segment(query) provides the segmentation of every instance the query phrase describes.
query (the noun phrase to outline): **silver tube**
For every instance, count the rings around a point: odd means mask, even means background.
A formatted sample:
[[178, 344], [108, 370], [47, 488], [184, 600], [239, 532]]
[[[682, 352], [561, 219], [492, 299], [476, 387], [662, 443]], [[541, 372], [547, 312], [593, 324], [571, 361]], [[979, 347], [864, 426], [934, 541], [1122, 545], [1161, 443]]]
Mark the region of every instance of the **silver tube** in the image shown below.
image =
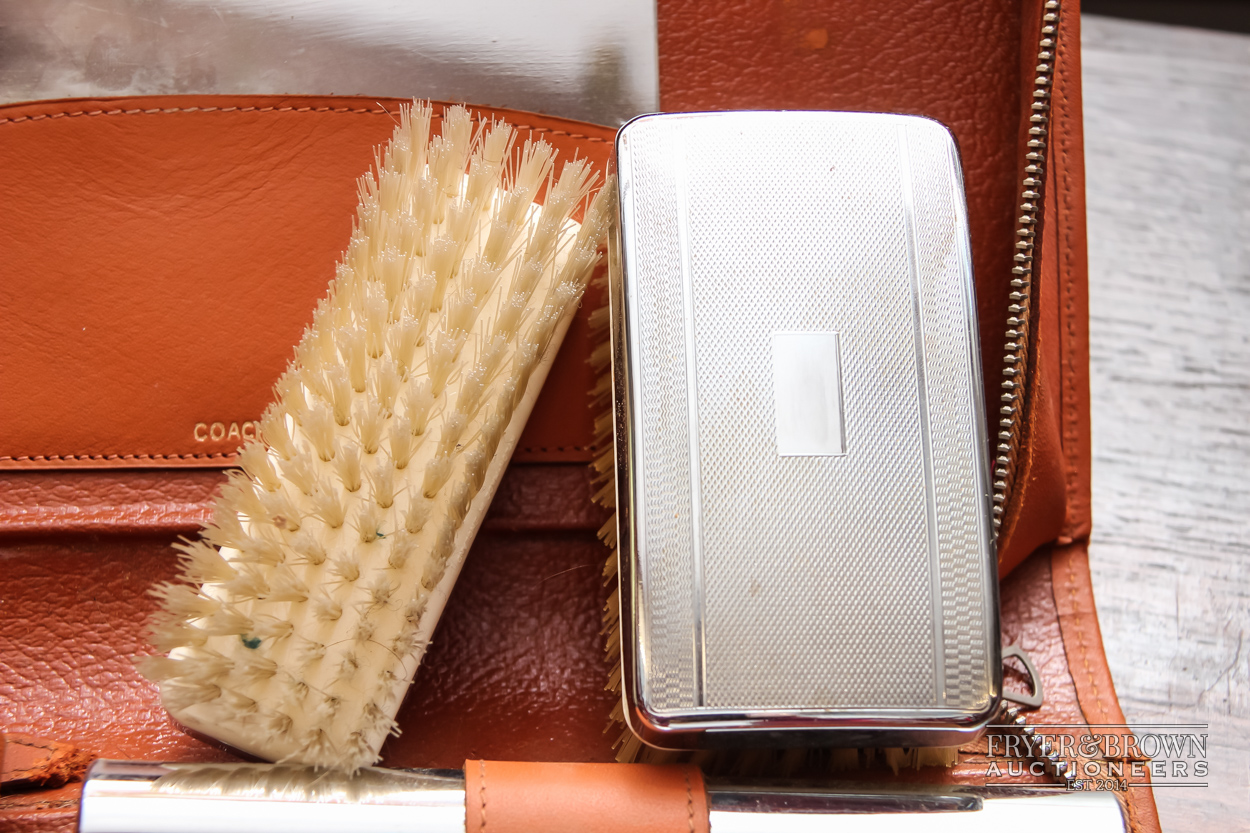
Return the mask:
[[1048, 787], [926, 787], [920, 785], [903, 790], [887, 790], [878, 785], [851, 785], [810, 789], [708, 786], [711, 833], [839, 833], [923, 831], [927, 833], [1047, 833], [1123, 833], [1128, 830], [1117, 799], [1109, 792], [1074, 792]]
[[369, 833], [463, 833], [465, 824], [464, 779], [460, 771], [364, 769], [354, 777], [303, 766], [256, 764], [157, 764], [99, 760], [93, 764], [84, 783], [79, 819], [79, 833]]

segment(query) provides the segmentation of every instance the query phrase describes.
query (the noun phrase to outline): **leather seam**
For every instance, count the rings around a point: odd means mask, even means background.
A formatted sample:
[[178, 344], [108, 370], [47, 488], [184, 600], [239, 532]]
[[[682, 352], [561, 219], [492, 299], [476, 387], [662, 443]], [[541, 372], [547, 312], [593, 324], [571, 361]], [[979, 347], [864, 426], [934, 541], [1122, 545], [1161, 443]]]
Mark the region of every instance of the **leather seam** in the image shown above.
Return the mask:
[[480, 779], [479, 784], [480, 806], [480, 824], [479, 833], [485, 833], [487, 824], [486, 815], [486, 808], [487, 804], [486, 793], [486, 773], [485, 760], [480, 760], [479, 765]]
[[[273, 105], [260, 107], [256, 106], [155, 108], [146, 109], [140, 108], [127, 109], [66, 111], [5, 118], [0, 118], [0, 124], [14, 124], [29, 121], [64, 118], [133, 115], [159, 115], [179, 113], [227, 113], [236, 112], [243, 113], [254, 112], [258, 113], [275, 112], [391, 115], [387, 109], [335, 107], [289, 106], [278, 107]], [[607, 143], [608, 139], [526, 124], [514, 125], [517, 130], [524, 130], [585, 140], [598, 143]], [[484, 120], [479, 117], [472, 120], [480, 123]]]
[[[1064, 279], [1073, 275], [1071, 247], [1064, 244], [1072, 237], [1070, 225], [1073, 214], [1071, 204], [1071, 185], [1068, 181], [1069, 142], [1066, 129], [1058, 131], [1060, 163], [1056, 172], [1056, 186], [1062, 181], [1065, 187], [1058, 188], [1062, 196], [1057, 206], [1057, 245], [1062, 254], [1063, 268], [1059, 276], [1059, 284], [1063, 289], [1064, 316], [1061, 331], [1061, 349], [1065, 362], [1061, 362], [1061, 411], [1063, 420], [1061, 438], [1064, 445], [1065, 481], [1068, 505], [1084, 517], [1087, 507], [1071, 505], [1077, 500], [1079, 474], [1078, 467], [1072, 460], [1075, 445], [1079, 444], [1079, 431], [1074, 427], [1079, 423], [1073, 386], [1072, 370], [1075, 366], [1073, 320], [1073, 288], [1070, 281]], [[1071, 109], [1066, 84], [1056, 84], [1056, 91], [1063, 117], [1066, 122]], [[1065, 521], [1066, 532], [1070, 535], [1072, 527], [1070, 516]], [[1061, 42], [1060, 49], [1066, 51], [1066, 38]], [[1056, 63], [1057, 70], [1061, 64], [1063, 54]], [[1060, 78], [1056, 71], [1056, 82]]]
[[[600, 137], [596, 137], [549, 128], [537, 127], [523, 124], [513, 125], [518, 130], [528, 130], [546, 133], [552, 135], [565, 136], [574, 139], [583, 139], [587, 141], [598, 143], [609, 143], [610, 140]], [[479, 118], [474, 121], [481, 121]]]
[[[1061, 631], [1061, 643], [1076, 692], [1078, 709], [1088, 725], [1091, 721], [1090, 716], [1094, 703], [1087, 705], [1081, 693], [1076, 671], [1071, 662], [1071, 653], [1068, 640], [1069, 624], [1076, 635], [1081, 661], [1087, 673], [1090, 684], [1097, 690], [1093, 677], [1093, 671], [1089, 663], [1082, 619], [1079, 613], [1065, 615], [1058, 607], [1060, 584], [1064, 584], [1072, 610], [1076, 610], [1076, 582], [1070, 545], [1052, 549], [1050, 553], [1051, 571], [1051, 594], [1056, 606], [1056, 611]], [[1055, 569], [1058, 558], [1064, 558], [1067, 562], [1065, 571], [1059, 573]], [[1101, 702], [1095, 697], [1100, 718], [1106, 714]], [[1136, 830], [1130, 817], [1130, 830]]]
[[[213, 452], [215, 453], [191, 454], [130, 453], [126, 454], [85, 454], [0, 456], [0, 463], [25, 462], [55, 462], [67, 460], [117, 461], [128, 460], [180, 460], [197, 459], [202, 460], [234, 458], [238, 452]], [[518, 449], [523, 452], [565, 452], [569, 451], [588, 452], [598, 452], [601, 447], [594, 445], [588, 446], [567, 446], [539, 447], [531, 446]]]
[[[1078, 586], [1074, 565], [1075, 559], [1074, 552], [1070, 547], [1063, 551], [1067, 563], [1066, 576], [1069, 601], [1072, 606], [1073, 613], [1067, 616], [1060, 614], [1061, 629], [1066, 632], [1063, 624], [1065, 620], [1070, 621], [1077, 637], [1081, 660], [1088, 675], [1088, 682], [1094, 693], [1088, 707], [1089, 711], [1097, 710], [1099, 722], [1109, 722], [1107, 710], [1088, 659], [1088, 651], [1085, 640], [1085, 613], [1076, 608], [1076, 597]], [[1135, 801], [1122, 798], [1117, 793], [1117, 798], [1127, 817], [1128, 829], [1134, 831], [1141, 829], [1141, 824]], [[1087, 707], [1078, 685], [1077, 690], [1078, 705], [1089, 722]], [[1088, 559], [1088, 550], [1082, 549]], [[1063, 643], [1067, 654], [1066, 638]], [[1072, 682], [1076, 683], [1076, 678], [1074, 673]], [[1052, 557], [1052, 580], [1054, 575]], [[1058, 577], [1063, 580], [1062, 574]]]
[[693, 797], [693, 793], [688, 769], [684, 774], [687, 798], [688, 824], [689, 833], [696, 833]]
[[1095, 679], [1094, 670], [1089, 661], [1085, 635], [1085, 617], [1077, 606], [1077, 583], [1074, 568], [1074, 559], [1070, 553], [1067, 559], [1067, 578], [1069, 602], [1073, 611], [1072, 617], [1074, 629], [1076, 633], [1080, 657], [1087, 676], [1087, 681], [1093, 693], [1092, 704], [1097, 707], [1098, 719], [1102, 722], [1106, 722], [1106, 710], [1099, 687]]
[[216, 452], [212, 453], [190, 454], [131, 453], [125, 454], [85, 454], [0, 456], [0, 463], [13, 462], [55, 462], [66, 460], [118, 461], [125, 460], [150, 460], [223, 459], [236, 456], [236, 452]]
[[269, 106], [224, 107], [208, 106], [202, 107], [131, 109], [65, 111], [6, 118], [0, 119], [0, 124], [13, 124], [29, 121], [63, 118], [132, 115], [156, 115], [200, 112], [204, 113], [219, 112], [223, 113], [236, 112], [244, 113], [249, 112], [303, 112], [390, 115], [385, 109], [364, 108], [304, 107], [287, 106], [283, 107]]

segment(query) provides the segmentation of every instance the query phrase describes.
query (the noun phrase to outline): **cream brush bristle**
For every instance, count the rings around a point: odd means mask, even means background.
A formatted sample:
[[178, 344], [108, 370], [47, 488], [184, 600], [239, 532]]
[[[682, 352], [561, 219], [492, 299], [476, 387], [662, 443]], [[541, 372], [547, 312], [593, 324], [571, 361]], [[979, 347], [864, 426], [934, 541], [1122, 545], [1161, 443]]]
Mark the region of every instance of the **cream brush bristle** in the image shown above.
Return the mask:
[[[432, 107], [404, 107], [391, 141], [378, 151], [375, 170], [359, 179], [357, 218], [348, 248], [261, 421], [262, 440], [245, 445], [200, 540], [181, 543], [184, 581], [155, 588], [164, 609], [154, 626], [153, 644], [168, 656], [146, 658], [141, 669], [160, 683], [163, 702], [180, 723], [258, 757], [354, 770], [375, 762], [425, 648], [599, 254], [609, 219], [613, 188], [604, 188], [590, 201], [597, 178], [584, 160], [567, 161], [556, 175], [555, 152], [543, 141], [518, 142], [513, 127], [497, 121], [476, 125], [464, 107], [446, 110], [440, 135], [431, 137]], [[570, 217], [586, 205], [581, 225]]]

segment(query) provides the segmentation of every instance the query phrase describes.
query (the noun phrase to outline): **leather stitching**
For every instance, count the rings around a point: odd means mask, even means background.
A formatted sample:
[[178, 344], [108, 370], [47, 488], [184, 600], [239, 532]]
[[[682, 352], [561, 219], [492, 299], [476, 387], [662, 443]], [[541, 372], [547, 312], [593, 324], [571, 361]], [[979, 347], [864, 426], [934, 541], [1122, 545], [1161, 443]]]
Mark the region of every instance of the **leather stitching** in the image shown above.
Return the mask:
[[684, 774], [687, 797], [688, 819], [688, 826], [690, 833], [695, 833], [695, 821], [694, 814], [693, 795], [689, 771], [687, 770]]
[[1070, 552], [1067, 559], [1067, 578], [1069, 602], [1073, 611], [1072, 619], [1074, 629], [1076, 633], [1081, 662], [1086, 672], [1088, 684], [1093, 692], [1093, 705], [1097, 706], [1098, 718], [1101, 722], [1107, 722], [1107, 709], [1102, 700], [1102, 695], [1096, 680], [1094, 669], [1089, 660], [1089, 654], [1085, 636], [1085, 614], [1077, 606], [1077, 593], [1078, 589], [1074, 566], [1075, 559]]
[[222, 459], [234, 457], [235, 453], [216, 452], [199, 454], [110, 454], [78, 455], [74, 454], [64, 455], [6, 456], [0, 456], [0, 463], [9, 462], [53, 462], [68, 460], [116, 461], [127, 460]]
[[[222, 107], [209, 106], [203, 107], [95, 110], [66, 111], [5, 118], [0, 118], [0, 124], [14, 124], [29, 121], [64, 118], [131, 115], [158, 115], [180, 113], [281, 112], [391, 115], [387, 109], [335, 107], [324, 106], [320, 107], [268, 106]], [[517, 129], [567, 137], [598, 143], [608, 143], [608, 139], [533, 125], [519, 124], [513, 126]], [[475, 122], [483, 122], [482, 118], [473, 118]]]
[[[1080, 470], [1072, 455], [1081, 451], [1073, 447], [1080, 444], [1080, 420], [1074, 387], [1075, 351], [1074, 286], [1065, 277], [1073, 274], [1071, 247], [1063, 244], [1072, 236], [1072, 186], [1068, 173], [1069, 150], [1068, 133], [1058, 130], [1060, 163], [1055, 170], [1056, 184], [1061, 176], [1064, 187], [1058, 189], [1062, 194], [1057, 218], [1058, 248], [1062, 253], [1063, 268], [1059, 282], [1063, 295], [1063, 320], [1061, 332], [1061, 390], [1062, 438], [1064, 445], [1065, 480], [1069, 509], [1078, 509], [1084, 522], [1087, 510], [1083, 500], [1078, 508], [1071, 505], [1079, 487]], [[1099, 687], [1086, 636], [1087, 614], [1078, 604], [1079, 587], [1075, 569], [1075, 553], [1068, 548], [1064, 553], [1067, 569], [1057, 577], [1066, 587], [1071, 614], [1060, 618], [1069, 623], [1076, 638], [1076, 646], [1091, 697], [1081, 697], [1078, 688], [1078, 701], [1088, 721], [1092, 715], [1100, 722], [1109, 722], [1105, 692]], [[1071, 110], [1066, 86], [1056, 83], [1054, 93], [1066, 120]], [[1056, 81], [1067, 62], [1063, 60], [1068, 37], [1061, 39]], [[1135, 811], [1130, 802], [1122, 802], [1127, 808], [1131, 830], [1138, 827]], [[1074, 527], [1069, 518], [1065, 523], [1065, 533]], [[1070, 667], [1076, 682], [1075, 669]]]
[[319, 112], [386, 115], [390, 113], [384, 109], [362, 108], [306, 107], [295, 107], [291, 106], [279, 107], [272, 106], [220, 107], [203, 107], [136, 109], [92, 110], [66, 111], [0, 119], [0, 124], [13, 124], [28, 121], [63, 118], [130, 115], [152, 115], [199, 112], [207, 113], [212, 112], [259, 112]]
[[479, 763], [480, 781], [479, 787], [480, 803], [480, 824], [479, 833], [485, 833], [486, 829], [486, 780], [485, 761], [480, 759]]
[[[1078, 584], [1074, 566], [1076, 558], [1074, 551], [1069, 548], [1063, 551], [1067, 562], [1066, 578], [1069, 602], [1072, 606], [1073, 613], [1066, 617], [1061, 614], [1061, 626], [1064, 621], [1070, 622], [1076, 635], [1080, 658], [1087, 675], [1087, 681], [1093, 692], [1093, 697], [1088, 710], [1078, 688], [1077, 695], [1078, 703], [1089, 723], [1089, 711], [1097, 710], [1097, 721], [1105, 723], [1110, 721], [1108, 710], [1095, 678], [1094, 670], [1089, 661], [1089, 653], [1085, 638], [1086, 613], [1076, 607]], [[1115, 796], [1128, 817], [1129, 830], [1136, 831], [1141, 829], [1141, 823], [1135, 802], [1119, 794]], [[1076, 682], [1076, 676], [1073, 672], [1073, 681]], [[1075, 671], [1069, 663], [1070, 671]], [[1060, 581], [1065, 580], [1061, 574]]]
[[[1063, 444], [1068, 513], [1065, 519], [1065, 535], [1077, 528], [1072, 516], [1077, 514], [1081, 526], [1088, 525], [1090, 508], [1081, 485], [1081, 467], [1076, 455], [1087, 454], [1081, 435], [1081, 414], [1077, 400], [1077, 323], [1074, 313], [1076, 287], [1068, 280], [1060, 279], [1063, 296], [1063, 317], [1061, 329], [1061, 436]], [[1076, 553], [1070, 548], [1063, 552], [1067, 562], [1066, 574], [1051, 575], [1061, 583], [1065, 583], [1072, 614], [1061, 617], [1066, 637], [1069, 624], [1076, 637], [1076, 648], [1092, 696], [1083, 698], [1078, 684], [1078, 703], [1088, 720], [1093, 713], [1099, 722], [1110, 722], [1107, 695], [1114, 701], [1114, 694], [1100, 689], [1090, 657], [1090, 651], [1086, 638], [1087, 612], [1077, 606], [1078, 582], [1075, 570]], [[1079, 222], [1072, 204], [1074, 186], [1068, 168], [1071, 148], [1068, 130], [1057, 131], [1060, 162], [1055, 171], [1057, 180], [1062, 177], [1061, 198], [1057, 205], [1060, 210], [1057, 216], [1063, 267], [1060, 278], [1073, 275], [1073, 253], [1070, 245], [1063, 245], [1075, 235], [1074, 222]], [[1074, 35], [1072, 17], [1066, 15], [1060, 23], [1066, 30], [1060, 44], [1056, 70], [1055, 94], [1065, 120], [1071, 117], [1071, 104], [1065, 84], [1058, 83], [1072, 60], [1066, 45]], [[1140, 830], [1143, 824], [1136, 801], [1117, 795], [1131, 830]], [[1076, 669], [1070, 665], [1073, 681], [1077, 682]]]
[[[1068, 243], [1073, 236], [1072, 219], [1074, 215], [1071, 203], [1073, 187], [1068, 175], [1068, 165], [1070, 148], [1068, 130], [1059, 130], [1058, 136], [1060, 163], [1055, 172], [1061, 198], [1057, 206], [1058, 248], [1062, 254], [1063, 268], [1059, 276], [1063, 294], [1063, 319], [1061, 331], [1061, 349], [1064, 360], [1061, 364], [1061, 436], [1064, 444], [1065, 480], [1068, 507], [1073, 510], [1065, 520], [1065, 532], [1070, 535], [1073, 528], [1072, 515], [1079, 512], [1083, 525], [1087, 514], [1085, 503], [1080, 497], [1080, 466], [1072, 457], [1081, 453], [1078, 409], [1074, 375], [1076, 364], [1075, 349], [1074, 288], [1070, 279], [1073, 273], [1072, 248]], [[1056, 83], [1055, 92], [1065, 122], [1071, 112], [1066, 84]], [[1060, 66], [1067, 66], [1063, 60], [1067, 42], [1066, 36], [1060, 43], [1060, 54], [1056, 63], [1056, 82], [1060, 81]], [[1075, 507], [1073, 501], [1080, 501]]]
[[[16, 117], [0, 118], [0, 125], [60, 118], [187, 113], [275, 112], [391, 115], [389, 110], [376, 108], [267, 106], [199, 107], [65, 111]], [[223, 460], [234, 457], [235, 453], [215, 452], [214, 453], [170, 454], [64, 454], [25, 456], [0, 456], [0, 463], [77, 461], [86, 460], [105, 462], [109, 461], [176, 460]], [[515, 129], [599, 143], [607, 143], [609, 139], [527, 124], [516, 124]], [[598, 447], [555, 447], [555, 451], [579, 451], [598, 452]], [[552, 451], [545, 447], [528, 447], [520, 450], [527, 453]], [[485, 120], [475, 116], [472, 121], [480, 123]]]
[[[0, 456], [0, 463], [25, 462], [44, 462], [53, 463], [65, 460], [120, 461], [139, 460], [178, 460], [197, 459], [202, 460], [219, 459], [224, 460], [236, 457], [236, 452], [216, 452], [200, 454], [127, 454], [62, 455]], [[537, 452], [565, 452], [569, 451], [598, 453], [602, 449], [598, 446], [586, 446], [525, 447], [518, 450], [528, 453]]]
[[599, 143], [608, 143], [610, 140], [600, 137], [594, 137], [583, 134], [573, 133], [566, 131], [556, 130], [549, 128], [538, 127], [529, 125], [518, 124], [513, 126], [518, 130], [530, 130], [555, 135], [565, 136], [575, 139], [581, 139], [592, 142]]
[[[1063, 277], [1072, 275], [1071, 246], [1064, 246], [1061, 238], [1059, 248], [1063, 253], [1064, 270], [1059, 282], [1064, 292], [1064, 318], [1061, 343], [1066, 366], [1061, 368], [1062, 413], [1063, 417], [1062, 438], [1064, 442], [1065, 482], [1067, 486], [1069, 504], [1076, 491], [1079, 472], [1071, 456], [1076, 450], [1067, 446], [1070, 439], [1074, 444], [1079, 440], [1079, 416], [1076, 412], [1073, 372], [1075, 366], [1072, 355], [1074, 337], [1073, 288]], [[1093, 698], [1091, 705], [1095, 707], [1100, 721], [1107, 722], [1107, 708], [1090, 662], [1086, 634], [1086, 614], [1077, 605], [1078, 584], [1074, 564], [1074, 555], [1070, 550], [1067, 554], [1067, 589], [1079, 654]], [[1064, 196], [1060, 204], [1065, 210], [1058, 224], [1060, 233], [1070, 238], [1072, 212], [1070, 186], [1060, 189]], [[1056, 81], [1066, 80], [1068, 38], [1072, 33], [1064, 32], [1068, 36], [1061, 39], [1056, 64]], [[1055, 172], [1057, 178], [1062, 175], [1067, 186], [1068, 137], [1065, 129], [1059, 132], [1061, 164]], [[1066, 84], [1057, 83], [1054, 91], [1066, 123], [1070, 114], [1070, 105]], [[1071, 522], [1067, 518], [1064, 525], [1071, 529]]]
[[[1074, 455], [1088, 454], [1081, 437], [1081, 414], [1077, 400], [1077, 322], [1073, 311], [1076, 289], [1070, 280], [1059, 280], [1063, 293], [1063, 319], [1061, 331], [1061, 351], [1064, 361], [1061, 365], [1061, 425], [1069, 512], [1065, 522], [1065, 533], [1070, 535], [1076, 527], [1071, 517], [1078, 514], [1080, 526], [1090, 523], [1090, 507], [1081, 483], [1081, 465]], [[1060, 619], [1070, 623], [1075, 634], [1079, 656], [1092, 697], [1082, 698], [1078, 687], [1078, 703], [1089, 720], [1089, 712], [1097, 712], [1098, 722], [1111, 722], [1107, 699], [1115, 703], [1114, 692], [1100, 690], [1090, 658], [1086, 637], [1087, 612], [1076, 607], [1078, 582], [1075, 570], [1076, 554], [1070, 549], [1064, 553], [1067, 560], [1066, 576], [1057, 577], [1067, 583], [1068, 597], [1073, 613]], [[1063, 243], [1075, 235], [1073, 224], [1076, 214], [1072, 204], [1074, 186], [1067, 165], [1071, 149], [1068, 130], [1059, 131], [1059, 150], [1061, 161], [1055, 176], [1063, 178], [1062, 197], [1057, 207], [1061, 208], [1058, 226], [1062, 235], [1059, 244], [1066, 276], [1073, 275], [1072, 248]], [[1066, 44], [1080, 33], [1070, 31], [1075, 24], [1071, 16], [1065, 16], [1060, 23], [1066, 30], [1060, 44], [1056, 65], [1056, 83], [1071, 61]], [[1117, 798], [1126, 815], [1130, 830], [1140, 830], [1143, 825], [1137, 801], [1117, 794]], [[1071, 105], [1066, 85], [1056, 84], [1055, 93], [1066, 121], [1071, 116]]]

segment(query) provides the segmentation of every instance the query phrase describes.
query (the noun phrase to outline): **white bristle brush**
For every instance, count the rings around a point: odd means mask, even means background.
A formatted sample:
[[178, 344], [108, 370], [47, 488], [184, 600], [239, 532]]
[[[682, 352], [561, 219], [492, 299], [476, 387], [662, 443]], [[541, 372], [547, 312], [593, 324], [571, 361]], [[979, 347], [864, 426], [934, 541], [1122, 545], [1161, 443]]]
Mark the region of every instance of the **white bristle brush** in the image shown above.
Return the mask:
[[346, 253], [261, 422], [262, 441], [245, 445], [200, 540], [181, 543], [184, 582], [155, 588], [164, 610], [153, 626], [153, 644], [164, 654], [141, 661], [143, 673], [160, 682], [163, 703], [181, 724], [263, 759], [354, 769], [375, 763], [467, 553], [600, 253], [615, 189], [601, 188], [578, 225], [570, 215], [588, 201], [597, 179], [585, 160], [566, 161], [557, 177], [553, 149], [542, 141], [525, 141], [518, 151], [513, 127], [499, 122], [476, 125], [465, 108], [447, 108], [440, 135], [431, 137], [432, 108], [416, 103], [403, 109], [390, 143], [377, 154], [375, 171], [360, 178], [357, 220]]

